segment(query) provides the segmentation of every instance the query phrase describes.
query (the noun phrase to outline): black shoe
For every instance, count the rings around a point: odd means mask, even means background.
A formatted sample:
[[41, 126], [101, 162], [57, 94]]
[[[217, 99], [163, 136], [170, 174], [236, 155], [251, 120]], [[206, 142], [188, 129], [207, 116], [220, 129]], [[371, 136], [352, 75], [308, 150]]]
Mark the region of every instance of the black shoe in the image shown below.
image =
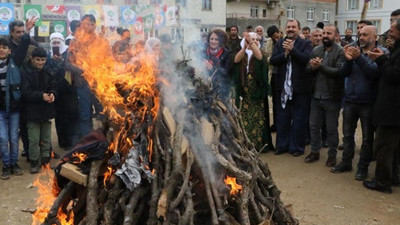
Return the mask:
[[364, 187], [368, 188], [366, 189], [374, 190], [385, 193], [390, 194], [392, 193], [392, 190], [390, 186], [389, 187], [380, 185], [376, 182], [378, 181], [373, 180], [371, 181], [364, 181], [363, 183]]
[[319, 160], [320, 156], [320, 153], [315, 153], [311, 152], [308, 156], [306, 156], [304, 160], [306, 164], [307, 163], [311, 163]]
[[61, 157], [59, 154], [53, 151], [51, 154], [51, 158], [56, 159], [60, 159]]
[[338, 150], [344, 150], [344, 146], [345, 145], [341, 144], [338, 146]]
[[21, 154], [22, 157], [27, 157], [27, 153], [24, 149]]
[[327, 140], [323, 140], [321, 144], [322, 148], [328, 148], [328, 144]]
[[42, 157], [41, 160], [41, 165], [44, 166], [45, 166], [50, 163], [50, 157]]
[[343, 161], [338, 164], [338, 165], [331, 167], [330, 171], [333, 173], [340, 173], [347, 172], [352, 170], [352, 165], [348, 163], [344, 163]]
[[36, 161], [31, 160], [30, 165], [31, 163], [30, 173], [33, 174], [38, 173], [40, 169], [39, 161], [36, 160]]
[[358, 180], [362, 181], [366, 179], [367, 178], [368, 170], [369, 169], [358, 169], [355, 175], [355, 179]]
[[301, 152], [297, 151], [291, 154], [293, 155], [291, 156], [298, 157], [304, 154], [304, 152]]
[[16, 165], [11, 166], [11, 170], [12, 174], [17, 176], [22, 175], [23, 175], [24, 172], [22, 171], [18, 164], [14, 164]]
[[1, 177], [0, 177], [2, 180], [6, 180], [10, 178], [11, 174], [11, 167], [9, 166], [3, 166]]
[[330, 156], [329, 156], [326, 162], [326, 166], [329, 167], [334, 167], [336, 165], [337, 161], [336, 162], [336, 157]]

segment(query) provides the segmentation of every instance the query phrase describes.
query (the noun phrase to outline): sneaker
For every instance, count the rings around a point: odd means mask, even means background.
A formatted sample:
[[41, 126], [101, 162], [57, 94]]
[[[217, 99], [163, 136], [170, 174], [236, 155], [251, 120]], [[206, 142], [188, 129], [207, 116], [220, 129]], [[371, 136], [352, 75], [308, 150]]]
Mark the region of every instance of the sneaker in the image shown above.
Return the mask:
[[36, 160], [36, 161], [31, 160], [30, 165], [31, 163], [30, 173], [33, 174], [38, 173], [40, 169], [39, 161]]
[[11, 174], [11, 167], [9, 166], [3, 166], [1, 177], [0, 177], [2, 180], [6, 180], [10, 178]]
[[13, 175], [18, 175], [16, 176], [23, 175], [24, 172], [22, 171], [18, 164], [14, 164], [16, 165], [11, 166], [11, 171]]

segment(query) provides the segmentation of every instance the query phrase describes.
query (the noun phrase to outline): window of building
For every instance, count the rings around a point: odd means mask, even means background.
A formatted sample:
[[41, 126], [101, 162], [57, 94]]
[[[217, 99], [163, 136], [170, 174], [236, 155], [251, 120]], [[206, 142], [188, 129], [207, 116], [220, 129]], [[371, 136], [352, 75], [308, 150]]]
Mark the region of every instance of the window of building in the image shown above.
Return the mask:
[[288, 6], [287, 9], [287, 19], [294, 19], [295, 13], [295, 7], [293, 6]]
[[354, 31], [358, 30], [357, 29], [357, 21], [355, 20], [353, 21], [346, 21], [346, 28], [345, 26], [346, 30], [348, 28], [350, 28]]
[[381, 20], [371, 20], [372, 24], [375, 26], [376, 26], [378, 34], [382, 33], [381, 32]]
[[125, 5], [127, 5], [138, 4], [138, 0], [124, 0]]
[[171, 28], [171, 37], [173, 41], [178, 41], [182, 40], [183, 42], [184, 38], [184, 28]]
[[259, 6], [254, 6], [253, 4], [250, 8], [250, 17], [254, 18], [258, 18], [258, 14]]
[[162, 2], [161, 1], [163, 0], [150, 0], [150, 4], [161, 4]]
[[175, 0], [176, 5], [177, 4], [180, 4], [181, 6], [186, 7], [187, 3], [186, 5], [186, 0]]
[[314, 19], [314, 10], [316, 9], [312, 8], [308, 8], [307, 11], [307, 20], [309, 21], [313, 21]]
[[378, 9], [382, 8], [382, 0], [371, 0], [370, 3], [370, 5], [369, 5], [371, 9]]
[[347, 8], [349, 10], [357, 10], [359, 5], [359, 0], [346, 0], [348, 1]]
[[329, 16], [330, 18], [329, 11], [330, 10], [323, 10], [323, 14], [322, 18], [323, 16], [323, 21], [329, 21]]
[[212, 9], [211, 2], [213, 0], [202, 0], [202, 10], [210, 10]]
[[211, 31], [211, 28], [200, 28], [200, 32], [203, 33], [203, 32], [207, 33]]
[[267, 10], [265, 9], [263, 9], [263, 18], [266, 18], [267, 14]]

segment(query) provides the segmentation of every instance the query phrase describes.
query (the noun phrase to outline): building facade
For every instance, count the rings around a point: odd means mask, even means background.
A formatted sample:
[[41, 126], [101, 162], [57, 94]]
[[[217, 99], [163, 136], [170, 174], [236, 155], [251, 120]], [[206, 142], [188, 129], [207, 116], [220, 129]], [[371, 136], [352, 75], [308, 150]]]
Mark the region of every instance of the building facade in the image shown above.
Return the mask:
[[[390, 16], [391, 12], [395, 10], [400, 8], [400, 0], [370, 0], [370, 2], [365, 4], [368, 4], [366, 16], [366, 19], [371, 21], [377, 28], [379, 35], [389, 29], [390, 25]], [[338, 0], [337, 4], [338, 8], [336, 18], [337, 24], [340, 31], [343, 33], [346, 28], [352, 28], [355, 35], [356, 31], [357, 21], [359, 21], [361, 17], [361, 14], [364, 4], [364, 0]]]
[[322, 22], [325, 24], [334, 24], [335, 20], [336, 8], [336, 0], [284, 0], [285, 6], [284, 5], [285, 11], [286, 19], [297, 19], [300, 23], [301, 27], [308, 27], [312, 29], [315, 28], [318, 22]]
[[284, 15], [281, 0], [228, 0], [226, 7], [226, 23], [227, 27], [234, 25], [238, 26], [240, 34], [244, 31], [248, 25], [255, 27], [259, 25], [263, 26], [265, 30], [269, 26], [273, 25], [280, 26], [280, 22]]

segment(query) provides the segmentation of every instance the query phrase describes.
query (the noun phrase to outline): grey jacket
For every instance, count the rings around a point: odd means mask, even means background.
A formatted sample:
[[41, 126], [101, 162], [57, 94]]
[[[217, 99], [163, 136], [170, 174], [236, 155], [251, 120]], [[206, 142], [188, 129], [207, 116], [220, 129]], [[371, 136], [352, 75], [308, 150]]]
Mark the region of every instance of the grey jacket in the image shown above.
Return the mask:
[[327, 83], [328, 92], [332, 95], [332, 100], [342, 100], [344, 93], [344, 76], [340, 75], [340, 70], [345, 60], [344, 52], [342, 47], [337, 44], [334, 44], [327, 57], [327, 59], [324, 59], [325, 53], [324, 49], [324, 45], [320, 45], [314, 48], [310, 58], [310, 60], [317, 57], [321, 58], [325, 60], [324, 61], [320, 68], [314, 71], [308, 63], [307, 67], [307, 71], [311, 74], [313, 78], [312, 85], [312, 94], [314, 94], [315, 88], [317, 84], [316, 80], [318, 75], [324, 76]]

